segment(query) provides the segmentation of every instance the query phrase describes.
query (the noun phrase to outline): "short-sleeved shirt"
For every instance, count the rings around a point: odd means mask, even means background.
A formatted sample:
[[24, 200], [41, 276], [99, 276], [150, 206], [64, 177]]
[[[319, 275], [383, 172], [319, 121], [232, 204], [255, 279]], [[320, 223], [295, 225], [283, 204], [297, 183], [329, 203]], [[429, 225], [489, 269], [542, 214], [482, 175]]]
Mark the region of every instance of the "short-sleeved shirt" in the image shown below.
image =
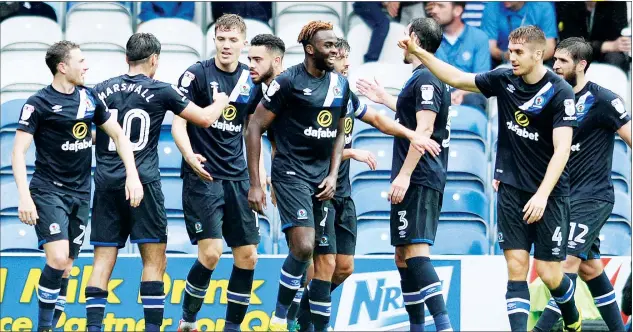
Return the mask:
[[511, 31], [521, 26], [534, 25], [539, 27], [544, 33], [547, 39], [558, 37], [555, 10], [554, 5], [550, 2], [526, 2], [520, 10], [515, 12], [506, 8], [503, 2], [488, 2], [484, 10], [483, 18], [481, 28], [488, 36], [489, 40], [496, 40], [498, 48], [505, 52], [508, 48], [508, 38]]
[[[436, 113], [431, 138], [442, 146], [439, 156], [434, 157], [427, 153], [421, 157], [410, 178], [411, 183], [425, 186], [443, 193], [446, 181], [450, 134], [449, 108], [451, 104], [449, 86], [441, 81], [422, 65], [414, 70], [413, 74], [405, 84], [397, 99], [395, 120], [408, 129], [415, 131], [417, 126], [416, 114], [420, 111], [430, 111]], [[411, 142], [407, 138], [394, 137], [391, 179], [393, 181], [399, 174], [408, 153]]]
[[318, 185], [328, 174], [334, 142], [338, 133], [338, 123], [340, 119], [345, 117], [350, 93], [348, 81], [342, 76], [333, 72], [327, 72], [321, 77], [315, 77], [308, 73], [303, 63], [289, 68], [273, 80], [264, 95], [262, 103], [265, 108], [276, 114], [272, 127], [274, 131], [276, 150], [272, 165], [271, 177], [273, 181], [286, 182], [306, 182], [310, 184]]
[[[512, 69], [500, 68], [495, 70], [477, 75], [475, 79], [476, 86], [486, 97], [497, 96], [499, 123], [498, 146], [494, 176], [497, 180], [526, 192], [535, 193], [543, 180], [550, 160], [554, 154], [553, 129], [559, 127], [576, 127], [576, 113], [574, 105], [574, 93], [570, 85], [551, 71], [547, 71], [541, 80], [534, 84], [526, 84], [522, 78], [513, 74]], [[550, 196], [569, 196], [569, 172], [565, 168]]]
[[[355, 119], [362, 119], [367, 111], [367, 105], [361, 102], [354, 92], [350, 92], [350, 98], [347, 107], [344, 125], [345, 137], [345, 149], [352, 149], [352, 138]], [[349, 177], [351, 159], [342, 160], [339, 170], [335, 197], [351, 197], [351, 192], [350, 175]]]
[[491, 57], [489, 48], [487, 35], [481, 30], [475, 27], [465, 25], [463, 30], [452, 45], [444, 33], [442, 41], [435, 55], [439, 59], [448, 63], [464, 72], [473, 73], [479, 73], [491, 70]]
[[83, 86], [77, 86], [72, 93], [68, 94], [61, 93], [49, 85], [28, 98], [22, 109], [17, 129], [33, 135], [36, 151], [35, 170], [30, 185], [31, 189], [51, 190], [68, 194], [84, 199], [89, 199], [91, 187], [92, 137], [91, 127], [93, 123], [99, 126], [104, 124], [110, 117], [104, 104], [97, 97], [95, 91]]
[[583, 89], [576, 94], [576, 107], [578, 126], [574, 131], [574, 135], [570, 157], [568, 165], [570, 174], [571, 188], [571, 199], [577, 199], [590, 198], [614, 203], [614, 192], [611, 174], [614, 145], [614, 133], [632, 119], [626, 110], [623, 101], [614, 93], [592, 82], [588, 82]]
[[[225, 72], [216, 66], [214, 59], [211, 59], [196, 63], [188, 68], [179, 79], [179, 89], [193, 102], [201, 107], [207, 107], [213, 103], [213, 88], [217, 86], [218, 92], [225, 92], [229, 97], [230, 103], [223, 111], [221, 117], [208, 128], [204, 128], [188, 123], [187, 130], [194, 153], [199, 154], [205, 157], [204, 167], [210, 174], [214, 178], [226, 180], [248, 180], [248, 174], [243, 149], [243, 133], [249, 115], [253, 114], [257, 105], [261, 98], [261, 85], [256, 85], [250, 77], [248, 65], [240, 63], [234, 72]], [[184, 160], [182, 166], [182, 172], [194, 172]]]
[[[189, 104], [189, 100], [173, 85], [152, 79], [142, 74], [131, 76], [127, 74], [112, 78], [99, 84], [94, 88], [99, 98], [105, 102], [111, 115], [115, 117], [132, 144], [136, 165], [140, 180], [144, 184], [160, 180], [157, 148], [160, 135], [162, 122], [167, 111], [171, 111], [178, 116]], [[116, 150], [116, 146], [104, 131], [97, 131], [96, 150], [97, 165], [95, 175], [95, 185], [97, 189], [119, 189], [125, 187], [126, 171], [123, 163]]]

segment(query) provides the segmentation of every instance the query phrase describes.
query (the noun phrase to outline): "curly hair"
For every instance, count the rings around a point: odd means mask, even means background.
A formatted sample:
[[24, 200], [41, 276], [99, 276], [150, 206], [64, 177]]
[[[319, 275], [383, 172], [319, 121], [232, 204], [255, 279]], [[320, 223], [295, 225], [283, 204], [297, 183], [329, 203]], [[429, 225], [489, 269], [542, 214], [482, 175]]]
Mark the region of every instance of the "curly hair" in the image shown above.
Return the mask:
[[333, 26], [331, 22], [317, 21], [311, 21], [303, 27], [301, 31], [298, 36], [297, 42], [300, 43], [305, 47], [312, 39], [317, 32], [324, 30], [333, 30]]

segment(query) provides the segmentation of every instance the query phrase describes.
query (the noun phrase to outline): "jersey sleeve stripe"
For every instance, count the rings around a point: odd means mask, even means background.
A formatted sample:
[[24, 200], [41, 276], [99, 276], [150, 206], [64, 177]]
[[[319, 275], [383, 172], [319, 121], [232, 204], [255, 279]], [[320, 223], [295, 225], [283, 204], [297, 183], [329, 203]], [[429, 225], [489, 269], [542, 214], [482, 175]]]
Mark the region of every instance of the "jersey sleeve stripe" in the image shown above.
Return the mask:
[[79, 91], [80, 99], [79, 105], [77, 113], [77, 119], [83, 119], [85, 115], [86, 111], [87, 104], [86, 103], [87, 96], [87, 92], [84, 88]]
[[329, 107], [331, 106], [333, 102], [335, 97], [334, 94], [334, 88], [338, 83], [338, 75], [335, 73], [330, 72], [330, 80], [327, 94], [323, 104], [323, 107]]
[[247, 70], [242, 70], [242, 72], [238, 81], [234, 87], [229, 97], [229, 101], [231, 102], [235, 102], [239, 96], [240, 94], [240, 87], [246, 82], [249, 77], [249, 71]]
[[367, 105], [363, 103], [360, 103], [359, 107], [355, 110], [355, 117], [359, 119], [362, 119], [365, 114], [367, 110]]

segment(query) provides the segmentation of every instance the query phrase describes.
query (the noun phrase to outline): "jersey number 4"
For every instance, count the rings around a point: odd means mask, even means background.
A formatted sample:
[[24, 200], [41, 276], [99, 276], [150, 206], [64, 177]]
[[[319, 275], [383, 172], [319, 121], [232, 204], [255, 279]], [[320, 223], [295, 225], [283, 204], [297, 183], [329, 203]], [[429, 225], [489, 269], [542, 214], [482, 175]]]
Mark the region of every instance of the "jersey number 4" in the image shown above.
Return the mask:
[[[121, 126], [126, 136], [131, 140], [132, 125], [135, 119], [138, 119], [139, 124], [138, 128], [139, 132], [137, 142], [130, 142], [134, 151], [138, 151], [143, 149], [147, 145], [150, 126], [150, 117], [148, 113], [141, 109], [131, 109], [124, 116]], [[116, 146], [113, 140], [110, 138], [108, 149], [110, 151], [116, 151]], [[118, 119], [118, 109], [108, 109], [112, 116]]]

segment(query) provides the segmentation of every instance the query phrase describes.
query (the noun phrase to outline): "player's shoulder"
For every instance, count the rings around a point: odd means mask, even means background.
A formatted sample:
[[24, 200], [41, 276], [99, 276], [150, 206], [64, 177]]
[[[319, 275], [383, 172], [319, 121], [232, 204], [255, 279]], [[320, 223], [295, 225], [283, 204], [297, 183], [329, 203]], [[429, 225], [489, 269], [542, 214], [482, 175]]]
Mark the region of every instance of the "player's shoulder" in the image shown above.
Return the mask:
[[101, 82], [96, 84], [92, 89], [99, 93], [100, 92], [105, 90], [108, 86], [112, 86], [114, 84], [119, 84], [123, 82], [124, 80], [124, 76], [126, 75], [120, 75], [105, 80]]
[[604, 87], [593, 82], [590, 81], [586, 83], [590, 86], [588, 86], [588, 92], [589, 90], [596, 100], [601, 101], [611, 102], [617, 99], [621, 99], [619, 95], [608, 89]]
[[415, 81], [417, 86], [426, 85], [433, 85], [438, 87], [442, 87], [446, 84], [443, 82], [436, 76], [427, 68], [422, 68], [414, 73]]
[[211, 67], [215, 64], [213, 64], [213, 59], [208, 59], [206, 60], [198, 61], [193, 64], [189, 66], [185, 72], [185, 75], [189, 75], [189, 76], [192, 80], [203, 75], [205, 71], [206, 68]]

